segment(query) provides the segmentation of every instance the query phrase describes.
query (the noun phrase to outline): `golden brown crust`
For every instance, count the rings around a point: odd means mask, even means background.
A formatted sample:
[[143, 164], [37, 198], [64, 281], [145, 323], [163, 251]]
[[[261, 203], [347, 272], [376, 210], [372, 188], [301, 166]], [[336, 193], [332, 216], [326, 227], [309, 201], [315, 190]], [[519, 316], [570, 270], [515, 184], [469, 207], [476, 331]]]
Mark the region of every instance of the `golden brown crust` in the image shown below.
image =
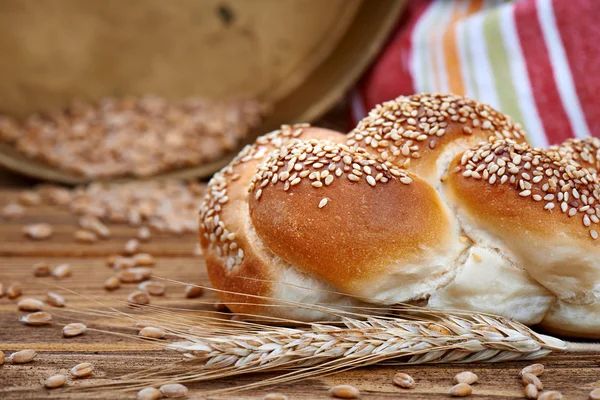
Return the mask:
[[280, 272], [271, 260], [265, 259], [271, 255], [268, 249], [261, 249], [270, 254], [258, 254], [255, 250], [255, 245], [250, 238], [246, 223], [248, 187], [257, 166], [266, 156], [272, 150], [298, 138], [326, 138], [332, 140], [342, 141], [345, 136], [337, 132], [325, 129], [311, 127], [305, 123], [301, 125], [284, 126], [279, 130], [261, 137], [252, 145], [248, 146], [226, 167], [215, 175], [209, 183], [206, 195], [200, 208], [199, 223], [199, 237], [206, 259], [206, 265], [212, 284], [216, 289], [221, 290], [220, 297], [235, 312], [257, 312], [257, 306], [251, 305], [245, 307], [242, 303], [268, 303], [264, 300], [240, 295], [267, 296], [271, 294], [272, 285], [268, 282], [274, 281]]
[[562, 160], [558, 155], [505, 140], [497, 140], [469, 150], [452, 162], [446, 184], [450, 200], [455, 205], [464, 228], [469, 227], [474, 231], [489, 236], [503, 252], [512, 253], [518, 260], [517, 264], [527, 270], [531, 276], [560, 298], [573, 302], [594, 302], [598, 294], [594, 284], [600, 277], [600, 243], [597, 239], [600, 231], [600, 188], [589, 171], [570, 161]]
[[428, 94], [424, 93], [410, 96], [402, 96], [376, 106], [358, 125], [348, 136], [347, 145], [361, 147], [387, 161], [410, 170], [422, 178], [430, 181], [439, 179], [437, 168], [438, 157], [446, 151], [450, 151], [452, 156], [492, 136], [503, 138], [512, 138], [520, 142], [527, 141], [524, 131], [508, 117], [489, 106], [464, 97], [447, 94]]
[[[408, 267], [419, 263], [424, 280], [433, 278], [426, 273], [434, 265], [427, 265], [429, 256], [437, 255], [440, 249], [456, 258], [458, 232], [454, 230], [446, 208], [433, 188], [425, 182], [375, 158], [361, 149], [357, 150], [329, 142], [312, 140], [295, 142], [275, 153], [260, 167], [251, 184], [251, 195], [249, 199], [250, 215], [257, 233], [269, 249], [299, 270], [323, 279], [342, 292], [358, 296], [366, 296], [385, 284], [379, 282], [394, 274], [398, 279], [397, 286], [410, 287], [411, 272]], [[448, 265], [434, 270], [434, 274], [442, 275], [448, 272]], [[414, 293], [414, 298], [430, 293]], [[395, 300], [405, 301], [410, 298]]]

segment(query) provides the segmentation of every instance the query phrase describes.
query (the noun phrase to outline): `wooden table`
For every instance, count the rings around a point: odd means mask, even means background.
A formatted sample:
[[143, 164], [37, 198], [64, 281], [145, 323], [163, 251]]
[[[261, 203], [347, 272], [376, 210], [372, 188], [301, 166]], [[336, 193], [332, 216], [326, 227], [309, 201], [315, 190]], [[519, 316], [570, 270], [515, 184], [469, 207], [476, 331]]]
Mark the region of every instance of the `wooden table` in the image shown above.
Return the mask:
[[[102, 289], [103, 280], [113, 273], [106, 265], [107, 256], [121, 251], [126, 240], [135, 236], [136, 228], [120, 225], [111, 226], [112, 238], [92, 245], [74, 243], [72, 236], [77, 218], [56, 208], [42, 207], [28, 210], [26, 216], [16, 221], [3, 221], [0, 227], [0, 281], [6, 285], [16, 280], [23, 284], [25, 297], [43, 298], [50, 287], [44, 283], [56, 283], [83, 295], [102, 296], [109, 305], [125, 299], [131, 288], [124, 287], [110, 294]], [[46, 399], [57, 398], [80, 399], [84, 393], [75, 391], [45, 390], [39, 381], [55, 373], [65, 373], [77, 363], [88, 361], [95, 365], [96, 371], [90, 380], [101, 381], [146, 368], [160, 366], [177, 359], [178, 355], [165, 351], [146, 350], [138, 341], [91, 330], [84, 335], [69, 339], [62, 338], [60, 324], [41, 327], [29, 327], [19, 323], [15, 300], [0, 298], [0, 349], [7, 355], [12, 351], [29, 348], [37, 349], [40, 353], [34, 362], [22, 365], [6, 364], [0, 368], [0, 399]], [[290, 385], [211, 397], [216, 398], [247, 398], [260, 399], [264, 394], [275, 391], [285, 393], [292, 399], [328, 399], [328, 388], [336, 384], [349, 383], [359, 388], [363, 399], [396, 398], [425, 399], [445, 398], [456, 373], [467, 369], [474, 372], [481, 378], [474, 388], [473, 398], [507, 399], [520, 397], [523, 389], [517, 373], [528, 363], [516, 362], [503, 364], [492, 364], [421, 366], [407, 368], [377, 367], [356, 370], [333, 376], [316, 378]], [[158, 259], [154, 274], [185, 282], [208, 282], [202, 258], [191, 254], [195, 245], [195, 235], [175, 236], [154, 233], [151, 242], [142, 244], [141, 249], [154, 255]], [[547, 388], [561, 391], [569, 399], [586, 399], [589, 390], [600, 386], [600, 356], [593, 354], [553, 355], [544, 360], [547, 371], [542, 378]], [[154, 304], [198, 309], [208, 307], [201, 301], [215, 301], [209, 294], [200, 300], [184, 299], [182, 285], [169, 284], [165, 298], [152, 298]], [[31, 265], [44, 260], [52, 265], [68, 262], [74, 269], [72, 278], [57, 282], [50, 278], [33, 278]], [[32, 183], [1, 170], [0, 208], [15, 198], [19, 189]], [[21, 232], [24, 224], [41, 221], [51, 223], [56, 231], [51, 239], [39, 242], [28, 241]], [[189, 385], [193, 394], [202, 399], [202, 391], [258, 380], [260, 376]], [[397, 371], [409, 373], [418, 381], [415, 389], [408, 391], [397, 388], [390, 381]], [[70, 307], [99, 307], [91, 299], [68, 293], [64, 295]], [[96, 398], [135, 398], [135, 393], [108, 394], [97, 391]], [[76, 322], [76, 317], [70, 321], [63, 318], [58, 322]]]

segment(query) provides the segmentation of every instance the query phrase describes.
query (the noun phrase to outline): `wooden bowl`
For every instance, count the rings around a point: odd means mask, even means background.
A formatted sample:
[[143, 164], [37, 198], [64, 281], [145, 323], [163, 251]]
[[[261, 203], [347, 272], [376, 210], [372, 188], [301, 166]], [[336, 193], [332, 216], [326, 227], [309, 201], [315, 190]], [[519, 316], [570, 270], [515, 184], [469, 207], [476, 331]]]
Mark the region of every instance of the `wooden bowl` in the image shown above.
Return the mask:
[[[198, 95], [211, 98], [223, 98], [243, 94], [273, 104], [273, 113], [247, 140], [277, 128], [281, 123], [310, 122], [328, 110], [351, 86], [368, 66], [388, 36], [405, 4], [405, 0], [379, 0], [375, 2], [359, 0], [221, 0], [130, 0], [50, 0], [42, 2], [26, 0], [3, 0], [0, 4], [0, 49], [3, 59], [0, 67], [0, 113], [20, 117], [41, 111], [65, 107], [74, 97], [94, 101], [107, 96], [141, 95], [151, 93], [173, 100]], [[90, 179], [52, 168], [40, 162], [26, 158], [6, 144], [0, 144], [0, 164], [18, 172], [42, 179], [71, 184], [83, 183]], [[227, 163], [236, 151], [219, 161], [163, 174], [158, 177], [208, 177]]]

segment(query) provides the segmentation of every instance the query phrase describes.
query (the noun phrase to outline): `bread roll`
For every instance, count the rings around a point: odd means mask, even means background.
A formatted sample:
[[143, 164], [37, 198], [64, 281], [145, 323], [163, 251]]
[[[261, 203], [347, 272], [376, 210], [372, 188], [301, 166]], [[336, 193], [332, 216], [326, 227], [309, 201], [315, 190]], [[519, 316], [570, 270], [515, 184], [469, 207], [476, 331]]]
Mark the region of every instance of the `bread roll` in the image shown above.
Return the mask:
[[[286, 127], [258, 139], [212, 179], [200, 213], [200, 237], [211, 281], [232, 311], [307, 321], [326, 318], [319, 305], [341, 310], [348, 306], [369, 304], [374, 309], [399, 302], [416, 302], [440, 309], [459, 309], [503, 315], [530, 325], [540, 323], [551, 331], [588, 337], [600, 337], [600, 185], [593, 169], [597, 168], [597, 140], [572, 141], [548, 150], [535, 149], [526, 144], [524, 132], [508, 118], [486, 105], [455, 96], [423, 94], [395, 99], [376, 108], [347, 137], [336, 132], [303, 126]], [[304, 302], [308, 307], [295, 307], [293, 302]]]

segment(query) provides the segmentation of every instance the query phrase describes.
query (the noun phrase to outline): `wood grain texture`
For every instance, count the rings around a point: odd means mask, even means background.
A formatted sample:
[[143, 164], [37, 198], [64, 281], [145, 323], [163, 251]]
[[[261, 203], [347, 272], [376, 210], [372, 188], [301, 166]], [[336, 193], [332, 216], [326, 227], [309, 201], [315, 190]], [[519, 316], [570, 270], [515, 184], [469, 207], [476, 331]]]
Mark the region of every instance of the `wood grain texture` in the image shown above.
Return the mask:
[[[78, 362], [92, 362], [97, 370], [86, 382], [110, 381], [124, 374], [162, 365], [178, 360], [180, 356], [164, 351], [151, 350], [141, 342], [93, 330], [106, 324], [110, 320], [101, 318], [87, 322], [91, 329], [83, 336], [65, 339], [61, 335], [61, 324], [82, 320], [66, 311], [69, 307], [102, 308], [88, 296], [101, 296], [106, 305], [124, 307], [122, 302], [135, 284], [125, 285], [111, 294], [102, 289], [102, 282], [113, 273], [105, 264], [106, 256], [120, 251], [125, 241], [136, 233], [136, 228], [112, 225], [113, 238], [92, 245], [76, 244], [72, 239], [76, 218], [54, 208], [46, 207], [28, 211], [25, 217], [17, 221], [2, 221], [0, 228], [0, 281], [6, 285], [15, 281], [23, 283], [24, 296], [43, 299], [48, 290], [58, 291], [64, 294], [68, 304], [65, 310], [51, 309], [57, 316], [57, 324], [41, 327], [28, 327], [19, 323], [15, 300], [0, 298], [0, 348], [6, 355], [15, 350], [33, 348], [39, 351], [38, 358], [31, 364], [0, 366], [0, 399], [82, 399], [84, 394], [75, 390], [45, 390], [39, 381], [55, 373], [65, 373]], [[291, 399], [328, 399], [328, 387], [338, 384], [351, 384], [359, 388], [363, 399], [433, 399], [446, 398], [454, 375], [460, 371], [471, 370], [479, 376], [472, 398], [512, 399], [521, 397], [522, 389], [518, 373], [528, 362], [515, 362], [502, 364], [441, 365], [403, 367], [395, 366], [372, 367], [346, 372], [333, 376], [319, 377], [299, 383], [226, 395], [206, 397], [201, 392], [264, 379], [262, 375], [190, 385], [191, 393], [198, 398], [240, 398], [258, 399], [270, 392], [286, 393]], [[586, 399], [589, 391], [600, 386], [600, 357], [596, 354], [555, 354], [542, 361], [546, 367], [542, 380], [547, 388], [561, 391], [569, 399]], [[208, 282], [202, 258], [191, 256], [195, 243], [194, 235], [175, 236], [154, 234], [151, 242], [142, 244], [141, 249], [155, 255], [158, 261], [154, 269], [156, 275], [186, 282]], [[168, 283], [167, 295], [162, 298], [152, 297], [153, 304], [192, 309], [210, 309], [215, 299], [211, 294], [196, 300], [184, 299], [182, 285]], [[31, 266], [38, 261], [45, 261], [53, 265], [66, 262], [73, 266], [73, 277], [61, 281], [33, 277]], [[34, 242], [25, 239], [21, 231], [24, 223], [48, 221], [55, 227], [56, 234], [48, 241]], [[16, 197], [16, 187], [29, 183], [5, 173], [0, 180], [4, 183], [4, 189], [0, 189], [0, 208]], [[398, 370], [411, 374], [417, 382], [416, 388], [408, 391], [395, 387], [391, 379]], [[101, 391], [91, 394], [95, 399], [134, 399], [135, 393], [106, 393]], [[89, 298], [55, 289], [47, 284], [57, 284]], [[81, 386], [81, 381], [69, 381], [69, 387]]]

